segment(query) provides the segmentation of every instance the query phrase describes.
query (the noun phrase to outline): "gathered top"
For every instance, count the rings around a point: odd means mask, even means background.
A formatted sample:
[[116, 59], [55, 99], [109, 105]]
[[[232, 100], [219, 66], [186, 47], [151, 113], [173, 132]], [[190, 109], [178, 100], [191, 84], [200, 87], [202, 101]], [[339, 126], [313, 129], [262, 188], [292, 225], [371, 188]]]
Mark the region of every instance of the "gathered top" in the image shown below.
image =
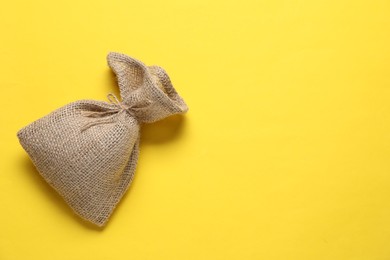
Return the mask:
[[133, 108], [128, 110], [136, 117], [139, 122], [148, 123], [157, 121], [172, 115], [186, 112], [188, 109], [187, 105], [174, 88], [168, 75], [164, 69], [158, 66], [147, 66], [142, 62], [123, 54], [112, 52], [107, 55], [108, 64], [116, 75], [120, 91], [122, 102], [117, 102], [124, 108]]

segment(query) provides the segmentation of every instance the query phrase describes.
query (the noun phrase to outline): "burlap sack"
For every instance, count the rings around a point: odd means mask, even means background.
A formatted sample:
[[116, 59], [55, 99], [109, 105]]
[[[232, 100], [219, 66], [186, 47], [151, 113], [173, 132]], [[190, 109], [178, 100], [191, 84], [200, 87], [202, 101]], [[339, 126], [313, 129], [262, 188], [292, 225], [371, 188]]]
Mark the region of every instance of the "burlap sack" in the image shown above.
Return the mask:
[[153, 122], [175, 114], [186, 112], [188, 108], [183, 100], [174, 89], [168, 76], [162, 68], [157, 66], [146, 66], [140, 61], [119, 53], [110, 53], [107, 57], [108, 63], [117, 76], [122, 102], [110, 93], [108, 97], [110, 102], [84, 100], [73, 102], [59, 109], [21, 129], [17, 134], [20, 142], [43, 177], [65, 200], [74, 211], [83, 218], [99, 226], [103, 226], [128, 188], [132, 180], [136, 166], [139, 152], [140, 124]]

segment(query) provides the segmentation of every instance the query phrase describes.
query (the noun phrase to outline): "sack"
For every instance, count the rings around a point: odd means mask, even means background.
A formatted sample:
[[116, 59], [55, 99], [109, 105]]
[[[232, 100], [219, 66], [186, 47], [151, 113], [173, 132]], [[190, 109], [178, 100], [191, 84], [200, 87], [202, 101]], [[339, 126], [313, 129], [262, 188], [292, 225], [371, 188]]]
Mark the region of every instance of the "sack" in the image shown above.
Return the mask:
[[43, 177], [64, 199], [74, 211], [79, 216], [99, 226], [103, 226], [128, 188], [133, 178], [139, 153], [140, 129], [140, 124], [154, 122], [174, 114], [184, 113], [189, 109], [183, 100], [174, 89], [168, 76], [162, 68], [157, 66], [146, 66], [140, 61], [119, 53], [111, 53], [107, 56], [108, 64], [116, 75], [120, 90], [121, 102], [111, 93], [108, 97], [110, 102], [83, 100], [71, 103], [59, 109], [21, 129], [17, 134], [20, 142]]

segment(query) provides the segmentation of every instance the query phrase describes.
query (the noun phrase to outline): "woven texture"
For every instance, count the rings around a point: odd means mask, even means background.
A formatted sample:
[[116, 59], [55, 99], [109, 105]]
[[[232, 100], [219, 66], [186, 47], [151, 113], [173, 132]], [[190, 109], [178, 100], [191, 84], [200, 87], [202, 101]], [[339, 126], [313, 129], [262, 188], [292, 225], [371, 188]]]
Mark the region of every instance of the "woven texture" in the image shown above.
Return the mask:
[[188, 110], [187, 105], [174, 89], [168, 76], [162, 68], [157, 66], [146, 66], [140, 61], [119, 53], [110, 53], [107, 57], [108, 64], [116, 74], [120, 90], [121, 102], [113, 95], [109, 96], [110, 102], [87, 100], [76, 101], [54, 111], [45, 117], [41, 118], [20, 130], [17, 135], [21, 144], [42, 176], [64, 199], [79, 216], [99, 226], [103, 226], [107, 221], [118, 203], [128, 188], [133, 178], [139, 153], [140, 129], [140, 124], [154, 122], [174, 114], [184, 113]]

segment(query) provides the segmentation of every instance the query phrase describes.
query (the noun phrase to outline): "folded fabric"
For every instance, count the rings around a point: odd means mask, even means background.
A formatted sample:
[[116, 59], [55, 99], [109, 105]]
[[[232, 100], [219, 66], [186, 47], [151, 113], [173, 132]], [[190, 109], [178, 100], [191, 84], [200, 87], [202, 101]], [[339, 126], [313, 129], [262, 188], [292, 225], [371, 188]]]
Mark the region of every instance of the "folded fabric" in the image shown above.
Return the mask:
[[188, 107], [173, 87], [167, 73], [160, 66], [147, 66], [135, 59], [119, 53], [110, 53], [107, 57], [108, 64], [117, 76], [122, 101], [118, 100], [112, 93], [108, 95], [109, 102], [82, 100], [71, 103], [60, 108], [21, 129], [17, 134], [21, 144], [42, 176], [64, 199], [71, 208], [81, 217], [99, 226], [103, 226], [107, 221], [118, 203], [128, 188], [133, 178], [139, 153], [140, 129], [140, 124], [155, 122], [171, 115], [187, 112]]

